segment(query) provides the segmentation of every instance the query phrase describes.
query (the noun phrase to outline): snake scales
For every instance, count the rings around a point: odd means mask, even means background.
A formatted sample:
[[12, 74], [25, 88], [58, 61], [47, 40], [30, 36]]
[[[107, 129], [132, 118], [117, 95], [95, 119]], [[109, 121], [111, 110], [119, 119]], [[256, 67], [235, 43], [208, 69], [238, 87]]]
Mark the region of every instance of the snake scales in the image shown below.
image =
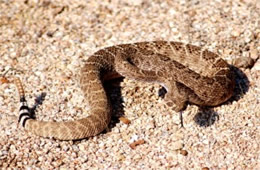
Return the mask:
[[20, 124], [27, 130], [42, 137], [51, 137], [61, 140], [71, 140], [80, 139], [96, 135], [103, 131], [109, 124], [111, 117], [111, 106], [107, 95], [102, 83], [106, 80], [116, 78], [121, 76], [136, 80], [159, 83], [167, 89], [167, 93], [164, 100], [166, 105], [171, 109], [178, 112], [184, 109], [187, 102], [202, 106], [216, 106], [226, 101], [232, 96], [235, 83], [233, 74], [228, 64], [220, 57], [214, 53], [196, 46], [185, 44], [178, 42], [156, 41], [152, 42], [143, 42], [128, 44], [122, 44], [109, 47], [100, 50], [89, 57], [81, 71], [80, 85], [90, 108], [90, 116], [79, 120], [60, 122], [34, 120], [29, 112], [22, 87], [18, 87], [20, 93], [20, 99], [21, 103], [19, 119]]

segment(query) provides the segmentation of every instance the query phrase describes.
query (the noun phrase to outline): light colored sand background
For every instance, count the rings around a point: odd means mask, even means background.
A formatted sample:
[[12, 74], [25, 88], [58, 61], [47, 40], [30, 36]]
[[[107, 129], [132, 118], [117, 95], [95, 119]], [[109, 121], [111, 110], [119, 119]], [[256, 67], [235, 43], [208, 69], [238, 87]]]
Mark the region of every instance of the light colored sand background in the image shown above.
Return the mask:
[[[152, 40], [171, 40], [191, 43], [197, 45], [204, 46], [221, 55], [228, 61], [234, 58], [243, 56], [247, 57], [258, 58], [260, 50], [260, 0], [216, 0], [212, 1], [204, 0], [177, 1], [163, 0], [150, 1], [140, 0], [122, 1], [118, 0], [72, 1], [67, 0], [59, 1], [41, 1], [21, 0], [14, 1], [0, 0], [0, 73], [11, 67], [24, 71], [22, 76], [30, 106], [34, 104], [34, 98], [43, 92], [47, 93], [46, 99], [37, 111], [37, 119], [58, 121], [84, 117], [83, 111], [87, 113], [86, 105], [79, 87], [78, 77], [80, 68], [91, 54], [99, 49], [116, 44]], [[0, 86], [0, 170], [9, 167], [51, 169], [58, 167], [62, 169], [85, 169], [91, 167], [105, 169], [145, 169], [149, 168], [158, 169], [174, 168], [183, 169], [199, 169], [207, 167], [211, 169], [259, 169], [260, 117], [260, 64], [259, 59], [252, 68], [242, 70], [250, 82], [246, 91], [246, 80], [239, 78], [235, 98], [227, 103], [215, 108], [211, 118], [213, 124], [208, 127], [200, 127], [193, 118], [198, 116], [198, 106], [190, 105], [184, 112], [184, 123], [185, 129], [179, 129], [179, 118], [177, 113], [161, 108], [158, 103], [161, 99], [157, 95], [160, 86], [126, 80], [121, 83], [124, 114], [132, 123], [128, 125], [121, 122], [113, 123], [107, 132], [92, 138], [76, 142], [56, 141], [35, 136], [17, 127], [18, 103], [18, 96], [14, 85], [6, 84]], [[138, 139], [145, 139], [145, 144], [140, 145], [135, 149], [130, 149], [129, 144]], [[116, 91], [111, 93], [115, 99], [115, 109], [120, 100]], [[214, 113], [219, 115], [219, 119], [214, 122]], [[123, 112], [116, 110], [117, 117]], [[187, 156], [183, 154], [183, 150], [187, 151]]]

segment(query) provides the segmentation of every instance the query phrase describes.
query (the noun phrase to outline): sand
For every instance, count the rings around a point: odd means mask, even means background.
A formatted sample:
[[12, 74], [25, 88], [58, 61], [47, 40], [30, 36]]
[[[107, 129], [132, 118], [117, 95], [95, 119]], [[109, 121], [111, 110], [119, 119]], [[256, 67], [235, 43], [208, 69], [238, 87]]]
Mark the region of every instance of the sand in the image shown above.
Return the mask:
[[[30, 106], [34, 105], [36, 97], [46, 92], [46, 98], [36, 111], [37, 119], [63, 121], [81, 118], [89, 114], [85, 100], [79, 86], [80, 69], [91, 54], [102, 48], [116, 44], [143, 41], [160, 40], [179, 41], [201, 46], [219, 54], [230, 63], [235, 59], [241, 57], [249, 57], [255, 61], [253, 67], [236, 70], [236, 80], [237, 84], [234, 96], [224, 104], [202, 113], [196, 105], [189, 105], [183, 113], [184, 128], [180, 128], [179, 114], [161, 107], [159, 103], [162, 99], [158, 97], [159, 85], [138, 82], [125, 79], [120, 83], [113, 84], [109, 93], [112, 98], [113, 106], [113, 120], [107, 130], [97, 136], [78, 141], [61, 141], [39, 137], [25, 131], [16, 125], [19, 108], [18, 95], [14, 84], [0, 84], [0, 169], [91, 169], [231, 169], [260, 169], [260, 59], [260, 0], [235, 0], [217, 1], [200, 0], [181, 1], [159, 0], [152, 1], [138, 0], [125, 1], [113, 0], [78, 1], [74, 0], [53, 1], [21, 0], [12, 1], [2, 0], [0, 4], [0, 74], [11, 68], [19, 70], [18, 74], [21, 78], [26, 90], [26, 96]], [[122, 115], [131, 122], [126, 123], [121, 117]]]

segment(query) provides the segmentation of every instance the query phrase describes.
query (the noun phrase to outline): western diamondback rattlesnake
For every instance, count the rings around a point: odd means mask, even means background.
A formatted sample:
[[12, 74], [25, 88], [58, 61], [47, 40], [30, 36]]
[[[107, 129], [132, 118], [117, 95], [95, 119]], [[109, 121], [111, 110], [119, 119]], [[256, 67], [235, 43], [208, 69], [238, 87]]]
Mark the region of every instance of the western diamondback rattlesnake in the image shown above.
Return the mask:
[[51, 137], [62, 140], [69, 140], [80, 139], [96, 135], [103, 131], [109, 124], [111, 117], [111, 108], [108, 97], [103, 87], [103, 81], [117, 77], [123, 76], [132, 79], [149, 82], [156, 82], [161, 84], [168, 90], [164, 100], [167, 106], [176, 111], [180, 111], [185, 108], [185, 104], [188, 102], [202, 106], [216, 106], [226, 101], [232, 96], [235, 83], [233, 74], [228, 65], [224, 60], [217, 55], [213, 53], [196, 46], [183, 44], [178, 42], [156, 41], [153, 42], [143, 42], [131, 44], [123, 44], [105, 48], [98, 51], [88, 58], [81, 72], [80, 84], [89, 105], [91, 114], [90, 116], [79, 120], [63, 122], [48, 122], [36, 120], [32, 118], [29, 112], [24, 95], [25, 94], [21, 94], [21, 104], [19, 120], [20, 124], [27, 130], [43, 137]]

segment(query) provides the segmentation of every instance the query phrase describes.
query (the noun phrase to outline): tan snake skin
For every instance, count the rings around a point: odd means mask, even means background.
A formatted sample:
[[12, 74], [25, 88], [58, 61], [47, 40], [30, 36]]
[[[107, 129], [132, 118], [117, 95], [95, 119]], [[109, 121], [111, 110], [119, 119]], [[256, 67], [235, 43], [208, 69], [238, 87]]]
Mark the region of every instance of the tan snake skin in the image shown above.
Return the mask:
[[224, 60], [217, 55], [213, 53], [196, 46], [183, 44], [178, 42], [156, 41], [152, 42], [143, 42], [131, 44], [123, 44], [105, 48], [98, 51], [89, 57], [81, 72], [80, 84], [90, 108], [90, 116], [79, 120], [63, 122], [48, 122], [36, 120], [30, 117], [29, 109], [24, 106], [25, 101], [21, 100], [21, 108], [19, 122], [29, 131], [37, 135], [45, 137], [51, 137], [61, 140], [71, 140], [80, 139], [96, 135], [102, 132], [109, 124], [111, 117], [111, 106], [107, 95], [103, 87], [103, 81], [109, 79], [121, 76], [136, 80], [159, 83], [167, 89], [167, 93], [165, 97], [165, 104], [173, 110], [180, 111], [185, 108], [187, 102], [203, 106], [216, 106], [226, 101], [232, 96], [235, 83], [233, 74], [228, 65]]

